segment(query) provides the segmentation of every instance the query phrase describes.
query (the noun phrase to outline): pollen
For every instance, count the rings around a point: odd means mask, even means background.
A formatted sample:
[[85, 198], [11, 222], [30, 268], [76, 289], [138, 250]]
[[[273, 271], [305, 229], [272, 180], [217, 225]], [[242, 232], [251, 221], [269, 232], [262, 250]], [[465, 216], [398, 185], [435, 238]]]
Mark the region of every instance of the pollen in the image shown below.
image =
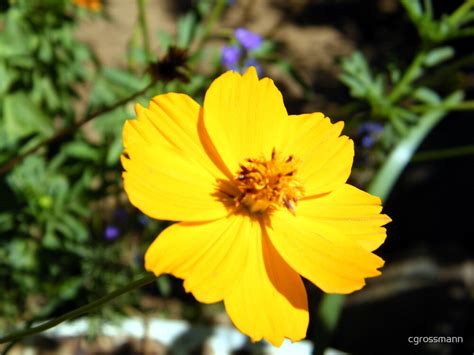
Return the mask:
[[278, 208], [285, 208], [294, 215], [298, 201], [304, 194], [304, 190], [303, 186], [297, 177], [297, 168], [300, 162], [291, 155], [285, 157], [279, 154], [273, 148], [270, 160], [263, 158], [255, 159], [249, 158], [245, 160], [239, 165], [240, 169], [235, 177], [235, 183], [239, 192], [233, 199], [234, 207], [238, 208], [242, 207], [255, 214], [273, 211]]

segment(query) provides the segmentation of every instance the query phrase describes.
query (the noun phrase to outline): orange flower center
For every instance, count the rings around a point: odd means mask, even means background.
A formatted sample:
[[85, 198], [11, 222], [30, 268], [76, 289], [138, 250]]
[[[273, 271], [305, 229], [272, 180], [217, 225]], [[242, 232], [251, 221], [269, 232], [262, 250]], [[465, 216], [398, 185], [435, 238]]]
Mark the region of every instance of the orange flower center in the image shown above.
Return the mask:
[[250, 213], [262, 213], [267, 211], [271, 211], [279, 207], [287, 208], [291, 213], [295, 214], [295, 208], [299, 199], [303, 196], [304, 190], [302, 184], [297, 178], [297, 167], [299, 162], [291, 155], [287, 157], [283, 157], [276, 153], [274, 148], [270, 160], [261, 159], [247, 159], [240, 164], [240, 168], [234, 180], [239, 192], [238, 196], [232, 196], [235, 207], [245, 207]]

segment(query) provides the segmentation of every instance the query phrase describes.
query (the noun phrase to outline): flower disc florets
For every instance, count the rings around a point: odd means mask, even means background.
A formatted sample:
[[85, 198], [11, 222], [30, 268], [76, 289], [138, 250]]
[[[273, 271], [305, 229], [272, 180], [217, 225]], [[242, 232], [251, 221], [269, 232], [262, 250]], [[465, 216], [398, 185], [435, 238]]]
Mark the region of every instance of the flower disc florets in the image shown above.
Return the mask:
[[257, 213], [270, 212], [279, 207], [284, 207], [294, 214], [296, 205], [299, 199], [303, 196], [304, 190], [302, 185], [297, 178], [297, 169], [298, 161], [291, 155], [287, 157], [282, 157], [273, 149], [270, 161], [263, 158], [257, 159], [246, 159], [240, 166], [240, 170], [235, 178], [235, 182], [240, 193], [234, 197], [235, 207], [245, 207], [250, 213]]

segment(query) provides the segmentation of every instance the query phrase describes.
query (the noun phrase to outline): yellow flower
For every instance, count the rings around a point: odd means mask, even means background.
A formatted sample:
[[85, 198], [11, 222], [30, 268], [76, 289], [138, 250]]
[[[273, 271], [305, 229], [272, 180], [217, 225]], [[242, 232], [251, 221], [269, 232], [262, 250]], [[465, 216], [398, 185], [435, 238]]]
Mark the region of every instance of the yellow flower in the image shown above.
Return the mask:
[[147, 108], [136, 105], [137, 119], [125, 122], [123, 133], [125, 150], [122, 157], [124, 186], [131, 203], [151, 218], [180, 221], [164, 230], [148, 249], [145, 256], [145, 268], [157, 275], [169, 273], [184, 280], [184, 288], [202, 303], [213, 303], [223, 300], [226, 310], [235, 326], [254, 341], [264, 338], [279, 347], [285, 337], [297, 342], [305, 337], [308, 323], [308, 309], [306, 292], [300, 275], [328, 293], [349, 293], [364, 286], [365, 278], [379, 275], [383, 260], [372, 253], [385, 240], [386, 232], [382, 226], [391, 220], [381, 213], [380, 199], [347, 184], [354, 154], [353, 143], [348, 137], [340, 135], [344, 123], [333, 124], [321, 113], [288, 115], [281, 94], [270, 78], [258, 79], [255, 68], [251, 67], [243, 76], [234, 72], [227, 72], [215, 80], [206, 93], [203, 107], [185, 94], [170, 93], [154, 97]]
[[102, 9], [102, 4], [101, 0], [73, 0], [73, 3], [78, 6], [85, 8], [91, 11], [98, 12]]

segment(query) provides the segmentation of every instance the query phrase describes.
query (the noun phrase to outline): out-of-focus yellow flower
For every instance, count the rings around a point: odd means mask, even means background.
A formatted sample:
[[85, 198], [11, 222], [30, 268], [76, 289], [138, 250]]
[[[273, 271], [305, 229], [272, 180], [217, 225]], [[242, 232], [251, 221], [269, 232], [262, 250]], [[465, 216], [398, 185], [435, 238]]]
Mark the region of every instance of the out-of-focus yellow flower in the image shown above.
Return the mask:
[[385, 240], [386, 232], [382, 226], [391, 220], [381, 213], [381, 200], [346, 183], [351, 170], [354, 152], [352, 139], [340, 135], [344, 123], [333, 123], [321, 113], [288, 115], [281, 94], [270, 78], [258, 79], [255, 68], [251, 67], [243, 76], [234, 72], [227, 72], [215, 80], [207, 91], [203, 107], [185, 94], [170, 93], [154, 97], [148, 107], [136, 106], [137, 120], [127, 120], [123, 129], [124, 153], [122, 157], [124, 185], [130, 201], [145, 214], [156, 219], [179, 221], [162, 232], [147, 250], [145, 257], [145, 268], [157, 275], [169, 273], [183, 279], [185, 289], [205, 304], [223, 300], [228, 314], [237, 328], [255, 341], [265, 338], [278, 347], [285, 337], [295, 341], [305, 338], [309, 318], [306, 292], [300, 275], [328, 293], [349, 293], [364, 286], [366, 278], [379, 275], [383, 260], [372, 253]]
[[91, 11], [97, 12], [101, 11], [102, 7], [102, 1], [100, 0], [73, 0], [73, 3], [78, 6], [85, 8]]

